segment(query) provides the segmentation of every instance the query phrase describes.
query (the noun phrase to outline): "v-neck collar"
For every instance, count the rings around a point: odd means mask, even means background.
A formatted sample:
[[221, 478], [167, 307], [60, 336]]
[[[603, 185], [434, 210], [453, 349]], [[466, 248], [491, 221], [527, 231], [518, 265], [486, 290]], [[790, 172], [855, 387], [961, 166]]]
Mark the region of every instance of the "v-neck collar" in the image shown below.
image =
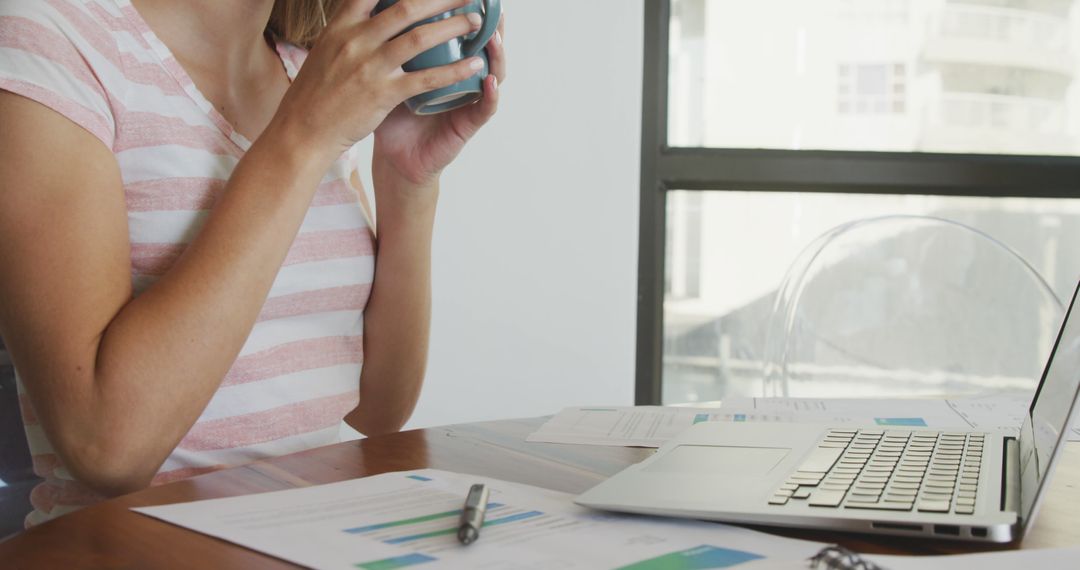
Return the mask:
[[[120, 9], [125, 18], [129, 20], [139, 33], [146, 41], [166, 71], [192, 100], [222, 132], [225, 136], [245, 152], [250, 149], [252, 142], [231, 124], [202, 93], [169, 48], [156, 34], [129, 0], [114, 0]], [[298, 69], [290, 57], [285, 52], [286, 47], [278, 38], [273, 38], [275, 51], [291, 83], [298, 73]]]

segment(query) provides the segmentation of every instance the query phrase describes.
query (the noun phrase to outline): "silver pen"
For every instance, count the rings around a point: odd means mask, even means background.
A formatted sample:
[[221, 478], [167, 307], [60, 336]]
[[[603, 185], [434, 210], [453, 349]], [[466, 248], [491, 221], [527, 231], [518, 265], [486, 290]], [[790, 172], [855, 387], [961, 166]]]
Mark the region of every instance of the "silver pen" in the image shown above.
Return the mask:
[[457, 534], [458, 540], [465, 545], [472, 544], [479, 536], [479, 532], [484, 523], [488, 501], [489, 491], [485, 484], [473, 484], [467, 496], [462, 511]]

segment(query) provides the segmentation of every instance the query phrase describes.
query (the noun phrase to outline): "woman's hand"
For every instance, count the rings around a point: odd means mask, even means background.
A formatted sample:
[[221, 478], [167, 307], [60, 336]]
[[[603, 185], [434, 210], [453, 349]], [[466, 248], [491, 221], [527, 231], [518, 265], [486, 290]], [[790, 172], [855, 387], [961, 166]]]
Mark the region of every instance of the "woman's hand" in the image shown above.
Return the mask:
[[302, 69], [282, 100], [271, 126], [277, 136], [311, 149], [329, 164], [357, 142], [371, 134], [384, 119], [407, 98], [456, 83], [476, 74], [480, 58], [471, 58], [449, 65], [406, 74], [401, 68], [404, 63], [430, 48], [479, 29], [481, 22], [476, 14], [461, 15], [421, 26], [399, 36], [401, 32], [419, 21], [466, 5], [466, 0], [402, 0], [374, 17], [370, 16], [378, 0], [347, 0], [338, 10], [310, 52]]
[[506, 78], [506, 62], [503, 40], [505, 21], [501, 19], [498, 30], [486, 47], [490, 72], [483, 85], [483, 98], [476, 103], [445, 113], [427, 116], [415, 116], [403, 105], [393, 110], [376, 130], [373, 163], [377, 172], [376, 179], [381, 178], [380, 173], [395, 176], [412, 185], [428, 187], [458, 155], [465, 145], [496, 112], [499, 104], [499, 87]]

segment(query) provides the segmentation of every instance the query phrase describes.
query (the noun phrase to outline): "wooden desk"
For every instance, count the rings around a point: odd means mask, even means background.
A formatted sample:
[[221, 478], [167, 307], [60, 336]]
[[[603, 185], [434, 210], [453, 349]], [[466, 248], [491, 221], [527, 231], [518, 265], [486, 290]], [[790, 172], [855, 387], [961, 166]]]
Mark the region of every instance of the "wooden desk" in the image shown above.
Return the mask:
[[[393, 471], [432, 468], [489, 476], [578, 494], [630, 464], [641, 460], [653, 452], [647, 449], [524, 443], [524, 438], [543, 422], [543, 417], [418, 430], [335, 445], [210, 474], [128, 495], [61, 517], [0, 544], [0, 565], [4, 568], [293, 568], [290, 564], [132, 512], [129, 508], [294, 488]], [[1031, 548], [1080, 545], [1080, 443], [1069, 443], [1035, 526], [1020, 548]], [[995, 548], [1012, 548], [932, 541], [771, 529], [787, 536], [839, 543], [862, 552], [922, 554], [965, 552]]]

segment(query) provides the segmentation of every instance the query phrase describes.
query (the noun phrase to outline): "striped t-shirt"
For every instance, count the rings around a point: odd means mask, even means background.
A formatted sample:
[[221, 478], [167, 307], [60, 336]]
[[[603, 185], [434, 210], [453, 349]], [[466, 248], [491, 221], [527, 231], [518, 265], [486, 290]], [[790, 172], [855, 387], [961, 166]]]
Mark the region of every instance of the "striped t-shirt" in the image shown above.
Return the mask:
[[[93, 134], [112, 150], [120, 167], [126, 199], [131, 248], [131, 278], [137, 296], [167, 271], [201, 227], [240, 158], [251, 145], [206, 100], [165, 45], [155, 35], [128, 0], [6, 0], [0, 3], [0, 87], [48, 106]], [[355, 163], [355, 152], [348, 152], [326, 174], [242, 352], [199, 419], [168, 458], [153, 481], [157, 484], [193, 476], [213, 469], [337, 442], [341, 418], [358, 404], [362, 354], [363, 314], [374, 274], [374, 238], [356, 192], [349, 182]], [[21, 407], [36, 474], [46, 479], [32, 493], [33, 510], [26, 523], [35, 524], [102, 499], [71, 478], [46, 438], [20, 383]], [[290, 78], [294, 78], [307, 52], [279, 42], [276, 49]]]

